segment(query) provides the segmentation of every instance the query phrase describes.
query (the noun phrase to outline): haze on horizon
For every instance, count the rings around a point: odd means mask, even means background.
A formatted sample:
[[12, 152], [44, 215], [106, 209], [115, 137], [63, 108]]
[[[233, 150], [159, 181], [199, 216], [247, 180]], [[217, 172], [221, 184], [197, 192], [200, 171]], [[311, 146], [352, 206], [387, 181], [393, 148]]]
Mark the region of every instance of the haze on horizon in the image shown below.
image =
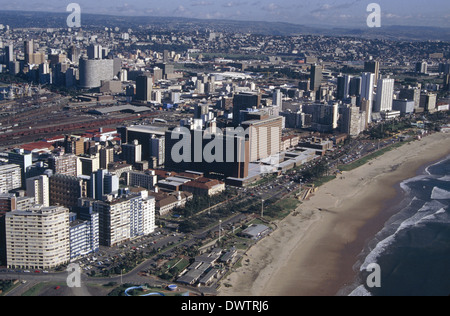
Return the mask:
[[79, 4], [83, 13], [128, 16], [182, 17], [186, 18], [252, 21], [284, 22], [314, 26], [351, 27], [365, 27], [368, 14], [366, 10], [369, 3], [377, 3], [381, 6], [382, 14], [382, 25], [428, 26], [439, 27], [450, 27], [450, 4], [448, 0], [321, 0], [314, 1], [296, 0], [245, 0], [241, 1], [231, 0], [167, 0], [163, 1], [145, 0], [99, 0], [95, 1], [81, 0], [71, 0], [67, 1], [55, 0], [30, 0], [0, 0], [0, 10], [11, 10], [18, 11], [24, 9], [28, 11], [65, 12], [69, 3], [74, 2]]

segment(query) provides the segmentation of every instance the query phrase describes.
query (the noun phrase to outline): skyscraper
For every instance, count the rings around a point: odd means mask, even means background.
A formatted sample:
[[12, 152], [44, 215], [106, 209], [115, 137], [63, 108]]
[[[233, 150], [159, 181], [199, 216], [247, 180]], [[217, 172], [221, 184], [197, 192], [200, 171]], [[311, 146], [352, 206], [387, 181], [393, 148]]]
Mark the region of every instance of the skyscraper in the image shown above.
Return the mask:
[[260, 107], [261, 101], [261, 95], [258, 93], [240, 93], [235, 95], [234, 94], [233, 103], [233, 124], [236, 126], [240, 124], [242, 122], [240, 112], [247, 109], [255, 107], [257, 108]]
[[4, 64], [9, 66], [9, 63], [14, 61], [14, 48], [12, 44], [5, 46], [4, 51]]
[[273, 106], [277, 106], [281, 108], [282, 108], [282, 97], [283, 97], [282, 93], [280, 89], [275, 89], [274, 94], [273, 92], [273, 97], [272, 104]]
[[89, 59], [102, 59], [103, 57], [103, 49], [101, 45], [90, 45], [87, 49], [87, 54]]
[[323, 73], [322, 75], [323, 67], [315, 64], [311, 66], [310, 79], [311, 90], [316, 91], [316, 93], [319, 89], [323, 79]]
[[338, 76], [337, 87], [337, 99], [340, 100], [347, 99], [350, 95], [350, 87], [352, 76], [346, 75], [342, 76]]
[[136, 78], [136, 100], [146, 102], [151, 101], [153, 84], [153, 81], [150, 75], [141, 75]]
[[25, 154], [24, 150], [22, 149], [16, 149], [12, 152], [8, 153], [8, 163], [11, 164], [15, 164], [20, 166], [21, 170], [22, 182], [22, 186], [25, 187], [26, 179], [26, 175], [28, 170], [32, 165], [32, 154]]
[[362, 74], [361, 79], [361, 104], [364, 100], [368, 102], [367, 107], [367, 115], [369, 119], [369, 123], [371, 123], [371, 119], [373, 103], [374, 95], [374, 80], [375, 76], [373, 73], [367, 72]]
[[349, 95], [352, 96], [360, 96], [361, 94], [361, 84], [362, 78], [360, 77], [351, 77], [350, 82]]
[[366, 61], [364, 65], [364, 72], [369, 72], [374, 74], [375, 75], [374, 82], [377, 82], [379, 78], [379, 72], [380, 66], [378, 61], [370, 60], [371, 61]]
[[392, 111], [394, 91], [395, 80], [393, 79], [386, 78], [378, 80], [377, 91], [377, 95], [376, 100], [373, 111], [376, 112], [385, 112]]
[[415, 69], [417, 73], [422, 74], [427, 74], [428, 69], [428, 65], [427, 62], [424, 61], [416, 63], [416, 69]]
[[24, 41], [24, 47], [25, 63], [30, 63], [32, 58], [32, 56], [34, 52], [34, 42], [31, 38], [31, 40], [28, 40]]

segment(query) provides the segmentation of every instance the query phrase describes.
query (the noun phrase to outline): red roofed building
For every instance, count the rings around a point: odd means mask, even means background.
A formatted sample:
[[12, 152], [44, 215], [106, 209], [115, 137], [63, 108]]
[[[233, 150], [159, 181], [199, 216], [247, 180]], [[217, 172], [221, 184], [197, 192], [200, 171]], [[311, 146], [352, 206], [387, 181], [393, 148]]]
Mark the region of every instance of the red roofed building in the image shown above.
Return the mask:
[[43, 141], [39, 142], [31, 143], [20, 146], [20, 148], [24, 150], [25, 153], [39, 154], [42, 153], [50, 153], [54, 148], [52, 144], [45, 141]]
[[225, 183], [217, 180], [203, 177], [186, 183], [182, 185], [182, 191], [190, 192], [196, 195], [205, 195], [212, 196], [220, 193], [225, 190]]

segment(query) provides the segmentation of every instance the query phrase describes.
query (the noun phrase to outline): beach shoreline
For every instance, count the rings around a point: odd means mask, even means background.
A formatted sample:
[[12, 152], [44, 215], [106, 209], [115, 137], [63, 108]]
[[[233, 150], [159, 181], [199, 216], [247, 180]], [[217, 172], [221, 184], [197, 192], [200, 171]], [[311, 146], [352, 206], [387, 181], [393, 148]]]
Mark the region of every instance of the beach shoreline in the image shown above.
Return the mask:
[[450, 138], [445, 133], [437, 133], [390, 151], [361, 167], [345, 173], [336, 179], [325, 184], [309, 199], [298, 208], [299, 216], [290, 215], [278, 223], [278, 229], [249, 250], [243, 258], [249, 262], [238, 269], [224, 280], [230, 287], [221, 287], [218, 295], [231, 296], [323, 296], [346, 295], [352, 290], [351, 286], [356, 281], [357, 273], [354, 268], [362, 251], [370, 240], [383, 228], [385, 224], [399, 209], [392, 206], [398, 204], [403, 195], [400, 185], [403, 181], [424, 173], [426, 167], [441, 160], [450, 154]]

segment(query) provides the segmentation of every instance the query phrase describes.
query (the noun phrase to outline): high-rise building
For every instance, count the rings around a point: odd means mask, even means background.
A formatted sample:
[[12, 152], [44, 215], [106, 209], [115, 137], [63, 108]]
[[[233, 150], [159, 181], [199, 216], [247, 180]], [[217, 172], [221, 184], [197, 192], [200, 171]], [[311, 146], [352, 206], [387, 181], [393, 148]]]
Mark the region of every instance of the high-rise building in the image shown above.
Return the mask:
[[0, 165], [0, 193], [7, 193], [12, 190], [18, 189], [22, 187], [22, 172], [20, 166], [15, 164], [10, 164], [6, 165]]
[[87, 215], [88, 219], [81, 219], [73, 218], [70, 223], [70, 250], [71, 248], [70, 256], [71, 260], [88, 255], [88, 254], [97, 252], [99, 249], [99, 213], [91, 212]]
[[376, 100], [373, 111], [377, 113], [378, 112], [387, 112], [392, 111], [393, 102], [394, 94], [394, 88], [395, 80], [393, 79], [386, 78], [378, 80], [377, 91], [377, 95]]
[[68, 58], [74, 63], [78, 64], [81, 54], [81, 49], [74, 44], [71, 46], [70, 47], [68, 53]]
[[165, 136], [165, 134], [168, 129], [167, 127], [161, 127], [142, 125], [137, 126], [121, 127], [117, 128], [118, 133], [121, 135], [122, 144], [132, 143], [134, 140], [138, 140], [139, 143], [142, 147], [142, 153], [141, 160], [150, 161], [152, 154], [152, 150], [151, 141], [153, 137], [159, 137]]
[[82, 175], [89, 176], [93, 173], [97, 171], [100, 167], [99, 155], [94, 155], [90, 156], [87, 155], [78, 157], [77, 167], [77, 171], [78, 175]]
[[398, 98], [401, 100], [409, 100], [414, 101], [414, 107], [415, 109], [419, 109], [420, 105], [420, 101], [421, 89], [417, 87], [413, 87], [415, 88], [406, 88], [400, 89], [400, 93]]
[[[249, 143], [248, 139], [243, 128], [231, 131], [227, 130], [222, 133], [215, 133], [214, 130], [209, 131], [197, 130], [190, 130], [186, 128], [176, 128], [166, 132], [165, 167], [170, 170], [179, 171], [192, 170], [206, 173], [221, 174], [227, 177], [240, 178], [244, 178], [248, 177], [249, 167]], [[212, 148], [216, 148], [213, 155]]]
[[142, 191], [140, 196], [125, 196], [115, 199], [111, 197], [105, 201], [93, 201], [93, 211], [99, 213], [99, 233], [100, 245], [112, 247], [134, 238], [150, 234], [155, 231], [155, 197], [149, 197], [147, 191]]
[[158, 166], [160, 166], [164, 165], [165, 159], [165, 137], [158, 137], [154, 136], [151, 140], [151, 157], [156, 159], [156, 162]]
[[341, 128], [341, 132], [345, 133], [353, 137], [357, 137], [362, 131], [365, 124], [363, 121], [365, 118], [364, 113], [360, 113], [360, 109], [355, 106], [345, 106], [342, 110]]
[[306, 79], [308, 80], [303, 80], [299, 81], [299, 89], [304, 91], [307, 92], [311, 90], [311, 88], [310, 90], [311, 84], [310, 79]]
[[353, 76], [346, 75], [342, 75], [344, 76], [338, 76], [337, 80], [337, 98], [338, 100], [342, 100], [347, 99], [350, 95], [350, 85], [352, 77]]
[[79, 70], [80, 88], [87, 89], [101, 88], [101, 82], [114, 79], [114, 59], [91, 59], [81, 58], [79, 64]]
[[282, 130], [282, 126], [283, 118], [279, 116], [277, 117], [271, 117], [266, 119], [246, 121], [242, 123], [242, 127], [249, 132], [249, 161], [252, 162], [266, 158], [279, 153], [280, 149]]
[[85, 153], [84, 146], [85, 138], [81, 138], [66, 136], [64, 142], [65, 153], [68, 154], [81, 155]]
[[16, 210], [6, 214], [6, 219], [5, 223], [6, 231], [7, 264], [8, 268], [35, 269], [51, 269], [59, 266], [68, 263], [70, 259], [70, 242], [69, 209], [62, 207], [47, 207], [38, 206], [24, 210]]
[[281, 108], [282, 108], [282, 101], [283, 95], [280, 89], [275, 89], [274, 94], [273, 92], [273, 97], [272, 104], [273, 106], [277, 106]]
[[319, 65], [315, 64], [311, 66], [310, 76], [310, 80], [311, 90], [316, 91], [316, 93], [319, 89], [321, 85], [323, 78], [323, 67]]
[[58, 205], [66, 207], [72, 209], [78, 205], [78, 199], [87, 196], [87, 185], [86, 181], [74, 176], [60, 174], [56, 174], [49, 178], [50, 194], [50, 205]]
[[361, 79], [361, 103], [365, 100], [369, 102], [367, 109], [368, 110], [367, 115], [369, 119], [368, 123], [372, 122], [371, 116], [372, 117], [373, 108], [374, 92], [374, 82], [375, 76], [373, 73], [367, 72], [362, 74]]
[[425, 111], [432, 112], [436, 111], [437, 98], [437, 94], [436, 93], [428, 92], [426, 93], [421, 94], [420, 101], [420, 108], [423, 108]]
[[113, 194], [117, 194], [119, 190], [119, 177], [107, 172], [107, 170], [100, 169], [91, 175], [90, 186], [88, 189], [89, 197], [98, 200], [102, 200], [105, 195]]
[[362, 78], [360, 77], [351, 77], [350, 81], [349, 94], [351, 96], [360, 96], [361, 94], [361, 86]]
[[28, 169], [32, 166], [32, 154], [26, 154], [23, 149], [16, 149], [13, 151], [8, 153], [8, 163], [10, 164], [14, 164], [19, 165], [21, 169], [21, 173], [22, 187], [26, 188], [25, 187]]
[[109, 164], [114, 162], [114, 148], [112, 147], [103, 147], [99, 150], [100, 168], [103, 169], [107, 169]]
[[50, 206], [49, 189], [49, 179], [47, 175], [42, 175], [37, 177], [31, 178], [26, 179], [26, 186], [27, 196], [35, 198], [35, 203], [46, 207]]
[[150, 75], [141, 75], [136, 78], [136, 100], [140, 101], [147, 102], [151, 101], [153, 84], [153, 81]]
[[24, 41], [24, 47], [25, 63], [31, 63], [32, 56], [34, 53], [34, 42], [31, 38], [31, 40], [28, 40]]
[[94, 45], [94, 44], [87, 47], [87, 54], [89, 59], [103, 59], [103, 47], [100, 45]]
[[427, 74], [428, 70], [428, 66], [427, 62], [424, 61], [416, 63], [416, 67], [415, 69], [417, 73], [422, 74]]
[[10, 44], [4, 47], [4, 64], [8, 66], [9, 66], [10, 63], [14, 61], [14, 49], [13, 44]]
[[77, 159], [76, 155], [72, 154], [68, 154], [58, 153], [48, 159], [48, 166], [53, 172], [53, 174], [58, 174], [70, 176], [77, 176]]
[[244, 111], [248, 109], [255, 108], [259, 108], [261, 104], [261, 95], [258, 93], [240, 93], [233, 96], [233, 123], [236, 127], [242, 122], [241, 111]]
[[333, 104], [319, 104], [303, 105], [302, 109], [303, 113], [311, 115], [311, 129], [315, 131], [328, 133], [333, 131], [338, 127], [339, 111], [339, 106], [338, 102]]
[[132, 165], [138, 162], [143, 160], [142, 157], [142, 145], [140, 145], [138, 140], [134, 140], [131, 144], [126, 144], [122, 145], [122, 150], [123, 160]]
[[368, 60], [370, 61], [366, 61], [364, 65], [364, 72], [368, 72], [374, 74], [374, 82], [378, 82], [379, 76], [380, 65], [378, 61], [372, 60]]

